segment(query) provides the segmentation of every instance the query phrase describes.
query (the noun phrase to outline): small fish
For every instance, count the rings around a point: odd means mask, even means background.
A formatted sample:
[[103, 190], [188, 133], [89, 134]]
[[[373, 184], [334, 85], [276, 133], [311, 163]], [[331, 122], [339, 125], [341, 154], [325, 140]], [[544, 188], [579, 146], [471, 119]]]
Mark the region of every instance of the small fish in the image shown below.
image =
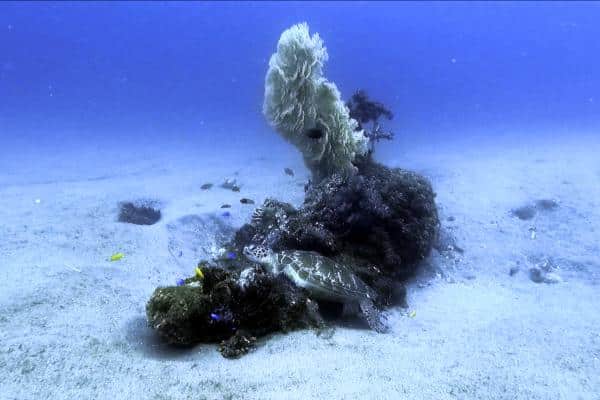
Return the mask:
[[182, 286], [185, 285], [185, 280], [181, 278], [180, 278], [176, 281], [176, 285], [178, 286]]
[[416, 311], [412, 310], [414, 311], [412, 311], [407, 315], [411, 318], [415, 318], [416, 316]]
[[210, 313], [210, 316], [213, 321], [219, 321], [223, 318], [218, 314], [214, 313]]
[[120, 252], [111, 255], [110, 260], [112, 262], [121, 260], [124, 256], [124, 253]]
[[286, 174], [293, 177], [295, 175], [293, 170], [290, 168], [286, 167], [287, 168], [284, 168], [285, 175]]
[[236, 257], [236, 256], [235, 252], [228, 252], [227, 254], [227, 258], [231, 260], [235, 259]]
[[231, 208], [231, 205], [229, 204], [224, 204], [219, 208]]
[[201, 268], [197, 267], [195, 269], [195, 274], [199, 279], [203, 279], [204, 278], [204, 274]]
[[240, 192], [240, 187], [238, 186], [234, 186], [230, 189], [234, 192]]
[[321, 129], [317, 128], [310, 128], [305, 130], [305, 135], [310, 138], [313, 139], [319, 139], [323, 137], [323, 132]]
[[213, 184], [211, 183], [207, 183], [203, 184], [200, 188], [203, 190], [207, 190], [212, 188], [213, 186]]
[[230, 217], [231, 215], [232, 214], [228, 211], [226, 211], [221, 214], [223, 217]]
[[240, 198], [240, 203], [245, 204], [255, 204], [255, 202], [251, 199], [246, 198], [242, 198], [241, 200]]

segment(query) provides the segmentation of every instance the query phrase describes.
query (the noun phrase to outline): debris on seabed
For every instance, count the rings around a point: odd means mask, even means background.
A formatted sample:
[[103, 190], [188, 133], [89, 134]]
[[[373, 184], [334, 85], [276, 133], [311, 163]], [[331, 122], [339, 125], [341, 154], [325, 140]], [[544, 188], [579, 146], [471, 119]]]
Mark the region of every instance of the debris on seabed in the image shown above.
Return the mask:
[[111, 254], [110, 261], [113, 262], [121, 260], [124, 256], [124, 254], [125, 253], [119, 252], [112, 255]]
[[71, 270], [76, 272], [81, 273], [81, 269], [79, 269], [75, 267], [65, 264], [65, 268], [66, 267]]
[[530, 227], [529, 230], [530, 232], [530, 236], [531, 240], [535, 240], [537, 236], [536, 232], [536, 228], [534, 227]]

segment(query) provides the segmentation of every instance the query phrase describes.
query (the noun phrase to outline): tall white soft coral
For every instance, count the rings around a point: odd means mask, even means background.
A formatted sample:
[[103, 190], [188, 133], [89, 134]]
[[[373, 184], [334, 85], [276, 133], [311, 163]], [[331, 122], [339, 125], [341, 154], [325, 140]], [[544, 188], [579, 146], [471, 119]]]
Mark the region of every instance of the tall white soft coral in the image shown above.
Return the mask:
[[[366, 154], [368, 142], [362, 131], [357, 131], [358, 123], [351, 118], [336, 86], [323, 77], [323, 67], [328, 58], [327, 50], [318, 34], [310, 36], [308, 25], [303, 23], [295, 25], [283, 32], [278, 43], [277, 52], [271, 56], [265, 84], [265, 97], [263, 111], [268, 120], [281, 135], [300, 149], [304, 157], [305, 162], [315, 178], [320, 179], [336, 172], [350, 172], [354, 170], [352, 163], [357, 155]], [[313, 135], [307, 135], [308, 131], [314, 132], [316, 129], [322, 133], [322, 137], [318, 138]]]

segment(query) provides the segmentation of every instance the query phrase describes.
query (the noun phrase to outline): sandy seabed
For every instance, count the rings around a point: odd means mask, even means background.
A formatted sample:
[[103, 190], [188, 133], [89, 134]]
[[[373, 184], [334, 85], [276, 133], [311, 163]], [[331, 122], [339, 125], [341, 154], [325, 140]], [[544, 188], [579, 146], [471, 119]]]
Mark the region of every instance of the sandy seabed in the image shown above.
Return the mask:
[[[0, 399], [312, 399], [600, 399], [600, 142], [591, 135], [578, 137], [538, 137], [530, 140], [476, 141], [403, 145], [397, 154], [382, 148], [380, 154], [385, 164], [418, 170], [433, 181], [443, 227], [439, 244], [422, 266], [420, 274], [408, 283], [408, 308], [393, 308], [387, 312], [390, 334], [378, 334], [351, 324], [337, 326], [332, 337], [321, 337], [310, 331], [274, 335], [260, 342], [256, 350], [238, 360], [223, 359], [212, 344], [177, 350], [161, 344], [145, 324], [145, 304], [156, 286], [174, 284], [178, 278], [191, 274], [196, 261], [215, 252], [223, 238], [249, 219], [255, 205], [239, 204], [240, 197], [252, 198], [258, 205], [268, 196], [300, 205], [308, 173], [291, 147], [283, 144], [248, 152], [246, 146], [227, 145], [215, 152], [215, 144], [97, 143], [92, 140], [75, 145], [40, 145], [27, 141], [0, 149]], [[150, 199], [161, 208], [162, 218], [156, 225], [140, 226], [117, 222], [119, 201]], [[530, 268], [549, 270], [559, 283], [532, 282]], [[533, 204], [535, 216], [520, 220], [510, 210]], [[242, 188], [239, 194], [217, 186], [227, 178], [235, 178]], [[555, 208], [535, 207], [537, 200], [555, 200]], [[124, 259], [110, 263], [109, 256], [123, 251]], [[222, 216], [224, 202], [232, 205], [229, 218]], [[212, 189], [202, 191], [201, 184], [214, 182]], [[293, 178], [282, 171], [287, 166], [295, 171]]]

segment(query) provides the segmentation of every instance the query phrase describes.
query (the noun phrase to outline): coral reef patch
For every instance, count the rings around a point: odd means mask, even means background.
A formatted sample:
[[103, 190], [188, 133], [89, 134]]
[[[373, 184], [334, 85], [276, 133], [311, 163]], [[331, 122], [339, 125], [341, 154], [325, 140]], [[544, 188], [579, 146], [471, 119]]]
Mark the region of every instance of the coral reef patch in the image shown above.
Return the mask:
[[161, 211], [156, 206], [154, 202], [146, 201], [141, 201], [137, 202], [123, 202], [119, 204], [119, 212], [118, 221], [121, 222], [139, 225], [152, 225], [158, 222], [161, 217]]
[[[351, 302], [357, 302], [364, 322], [378, 333], [386, 331], [379, 321], [380, 310], [393, 304], [403, 303], [405, 292], [401, 282], [415, 272], [418, 265], [429, 253], [435, 241], [439, 225], [434, 190], [426, 178], [411, 171], [386, 167], [373, 160], [372, 144], [381, 139], [390, 139], [394, 136], [381, 130], [379, 117], [392, 118], [392, 113], [383, 104], [369, 100], [365, 92], [357, 92], [346, 107], [336, 86], [324, 78], [322, 70], [328, 54], [318, 34], [310, 36], [307, 24], [298, 24], [285, 31], [279, 41], [277, 51], [270, 59], [265, 86], [264, 114], [275, 129], [301, 151], [313, 179], [305, 185], [305, 199], [300, 207], [269, 198], [255, 210], [251, 220], [226, 239], [215, 219], [204, 221], [192, 216], [180, 218], [177, 225], [167, 225], [173, 233], [168, 249], [176, 260], [191, 264], [190, 255], [201, 261], [193, 277], [180, 280], [176, 286], [157, 288], [146, 306], [148, 323], [166, 342], [177, 345], [190, 345], [203, 342], [220, 343], [219, 350], [224, 357], [239, 357], [251, 350], [259, 338], [270, 333], [310, 327], [320, 329], [326, 326], [323, 315], [336, 319]], [[228, 179], [220, 187], [238, 192], [241, 188], [234, 179]], [[212, 243], [211, 248], [220, 248], [219, 254], [200, 253], [196, 250]], [[253, 199], [241, 198], [241, 204], [254, 204]], [[294, 172], [286, 167], [284, 173], [294, 177]], [[211, 231], [215, 238], [205, 237]]]
[[295, 286], [287, 278], [268, 274], [259, 269], [243, 274], [228, 271], [216, 264], [202, 264], [199, 268], [203, 271], [201, 275], [186, 279], [183, 285], [179, 286], [157, 288], [146, 306], [147, 317], [150, 325], [168, 343], [178, 345], [192, 345], [198, 343], [221, 342], [221, 351], [224, 356], [236, 357], [245, 353], [251, 348], [256, 336], [260, 336], [277, 331], [289, 331], [295, 329], [319, 325], [318, 315], [311, 311], [313, 307], [304, 290]]
[[314, 251], [327, 256], [348, 267], [369, 285], [376, 294], [374, 302], [379, 309], [403, 301], [404, 292], [399, 282], [414, 272], [418, 264], [429, 252], [433, 244], [439, 225], [434, 193], [428, 181], [418, 174], [400, 169], [390, 169], [369, 159], [359, 166], [359, 174], [352, 176], [334, 174], [328, 179], [307, 186], [304, 205], [298, 209], [287, 203], [268, 198], [255, 212], [251, 221], [240, 228], [226, 248], [231, 256], [200, 264], [202, 274], [183, 281], [181, 286], [157, 288], [147, 306], [148, 322], [166, 342], [185, 346], [202, 342], [220, 342], [220, 352], [227, 357], [238, 357], [250, 350], [258, 337], [274, 332], [310, 327], [322, 328], [324, 324], [320, 311], [333, 318], [341, 315], [341, 309], [330, 303], [313, 301], [305, 290], [296, 286], [286, 276], [272, 274], [242, 257], [244, 247], [250, 244], [261, 244], [278, 251], [296, 249]]
[[336, 174], [318, 183], [307, 186], [304, 204], [300, 209], [295, 209], [292, 205], [269, 199], [254, 214], [252, 223], [243, 226], [236, 234], [236, 242], [238, 247], [249, 242], [265, 245], [276, 251], [290, 249], [312, 250], [331, 257], [341, 256], [352, 259], [354, 264], [375, 265], [387, 275], [397, 278], [404, 277], [413, 272], [415, 265], [429, 253], [439, 224], [434, 193], [429, 182], [423, 177], [413, 172], [388, 168], [371, 160], [359, 164], [359, 173], [351, 176]]

